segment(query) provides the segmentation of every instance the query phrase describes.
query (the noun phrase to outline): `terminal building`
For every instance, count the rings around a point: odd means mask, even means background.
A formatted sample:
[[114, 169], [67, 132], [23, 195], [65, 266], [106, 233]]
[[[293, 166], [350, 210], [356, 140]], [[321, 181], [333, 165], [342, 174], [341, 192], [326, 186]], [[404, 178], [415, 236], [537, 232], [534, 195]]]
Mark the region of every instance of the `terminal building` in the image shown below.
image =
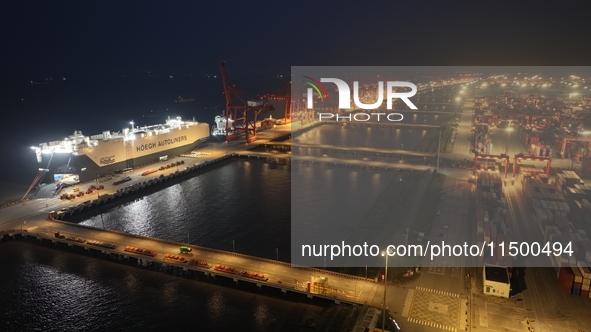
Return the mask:
[[483, 293], [486, 294], [500, 297], [509, 298], [510, 294], [510, 280], [508, 271], [506, 267], [485, 264], [483, 271]]

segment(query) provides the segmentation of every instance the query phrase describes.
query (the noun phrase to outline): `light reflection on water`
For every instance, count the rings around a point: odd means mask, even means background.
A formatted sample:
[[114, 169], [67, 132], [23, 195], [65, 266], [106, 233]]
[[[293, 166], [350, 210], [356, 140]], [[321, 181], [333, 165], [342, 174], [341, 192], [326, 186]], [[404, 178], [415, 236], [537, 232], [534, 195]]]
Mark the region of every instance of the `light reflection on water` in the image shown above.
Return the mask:
[[[211, 284], [185, 280], [115, 263], [95, 260], [81, 255], [72, 254], [25, 243], [1, 243], [0, 251], [0, 331], [160, 331], [189, 326], [201, 331], [282, 331], [282, 322], [294, 313], [292, 302], [239, 291]], [[279, 248], [279, 259], [288, 260], [290, 250], [290, 166], [267, 164], [252, 160], [231, 163], [122, 207], [113, 209], [83, 222], [83, 224], [108, 228], [184, 242], [187, 233], [191, 234], [192, 243], [231, 251], [233, 239], [239, 251], [267, 258], [275, 258], [275, 248]], [[305, 213], [318, 214], [323, 204], [337, 204], [341, 198], [330, 196], [332, 186], [342, 185], [342, 179], [355, 178], [356, 184], [369, 183], [374, 197], [388, 181], [388, 174], [358, 173], [345, 169], [317, 169], [297, 167], [298, 174], [305, 174], [305, 185], [311, 188], [315, 204], [306, 207]], [[398, 142], [403, 133], [397, 128], [394, 134], [373, 128], [365, 131], [377, 139], [387, 141], [392, 137]], [[340, 190], [345, 200], [354, 198], [352, 186], [345, 184]], [[306, 304], [305, 316], [315, 311], [321, 316], [323, 307]], [[337, 136], [340, 142], [350, 136], [349, 131], [341, 127]], [[340, 212], [349, 217], [350, 206], [341, 203]], [[311, 131], [305, 135], [315, 139], [322, 138], [321, 132]], [[426, 117], [417, 116], [417, 122], [425, 121]], [[405, 148], [412, 148], [405, 142]]]
[[213, 321], [221, 321], [224, 315], [226, 306], [223, 292], [218, 290], [211, 295], [207, 303], [208, 312], [209, 318]]
[[[147, 196], [139, 200], [111, 210], [82, 222], [82, 224], [128, 232], [135, 234], [183, 242], [187, 242], [187, 233], [192, 244], [225, 250], [232, 250], [233, 239], [238, 252], [269, 258], [276, 258], [276, 248], [279, 248], [280, 259], [287, 260], [289, 256], [290, 202], [290, 165], [267, 164], [260, 160], [236, 160], [212, 169], [205, 173]], [[261, 242], [261, 237], [267, 240]]]
[[[0, 331], [163, 331], [188, 327], [192, 331], [244, 331], [271, 332], [285, 330], [286, 318], [293, 314], [294, 303], [283, 295], [279, 297], [269, 297], [258, 291], [251, 293], [204, 282], [189, 280], [103, 260], [23, 242], [6, 242], [0, 244]], [[311, 316], [319, 320], [325, 308], [315, 304], [307, 304], [300, 318]]]

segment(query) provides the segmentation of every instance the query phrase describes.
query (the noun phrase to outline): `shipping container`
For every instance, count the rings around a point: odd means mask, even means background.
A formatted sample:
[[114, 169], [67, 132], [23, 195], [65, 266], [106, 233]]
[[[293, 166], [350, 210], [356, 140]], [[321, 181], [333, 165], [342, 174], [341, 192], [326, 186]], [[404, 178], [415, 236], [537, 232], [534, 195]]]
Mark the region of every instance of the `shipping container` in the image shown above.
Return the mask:
[[591, 279], [591, 270], [588, 266], [588, 263], [583, 261], [578, 261], [577, 264], [577, 268], [578, 268], [580, 273], [582, 274], [583, 278], [590, 279]]
[[573, 287], [574, 275], [571, 268], [569, 267], [561, 267], [559, 271], [559, 284], [562, 291], [569, 294], [572, 292]]

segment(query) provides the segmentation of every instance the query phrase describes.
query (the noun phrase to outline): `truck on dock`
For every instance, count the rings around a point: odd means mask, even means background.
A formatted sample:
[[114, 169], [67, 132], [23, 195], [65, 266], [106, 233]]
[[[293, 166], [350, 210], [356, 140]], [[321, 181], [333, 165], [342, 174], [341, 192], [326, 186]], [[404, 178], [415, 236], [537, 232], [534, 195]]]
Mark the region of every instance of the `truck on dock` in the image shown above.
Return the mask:
[[191, 248], [187, 246], [181, 246], [180, 249], [180, 253], [189, 254], [192, 252], [192, 248]]
[[127, 176], [128, 177], [125, 177], [117, 181], [116, 181], [112, 184], [117, 185], [130, 181], [131, 181], [131, 177]]

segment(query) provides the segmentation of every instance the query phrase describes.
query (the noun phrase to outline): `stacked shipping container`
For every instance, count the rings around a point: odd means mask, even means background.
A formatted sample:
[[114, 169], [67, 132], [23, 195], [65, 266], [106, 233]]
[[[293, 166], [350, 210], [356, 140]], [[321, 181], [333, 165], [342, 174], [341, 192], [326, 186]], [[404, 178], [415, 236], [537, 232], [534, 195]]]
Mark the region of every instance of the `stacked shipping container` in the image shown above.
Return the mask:
[[[477, 175], [476, 201], [477, 205], [476, 211], [477, 231], [477, 242], [480, 247], [484, 242], [489, 243], [492, 241], [496, 244], [500, 242], [514, 241], [512, 235], [509, 231], [511, 223], [511, 215], [506, 207], [506, 202], [502, 190], [502, 181], [500, 173], [488, 171], [480, 171]], [[489, 251], [484, 257], [479, 257], [479, 262], [488, 264], [508, 267], [512, 266], [510, 257], [508, 254], [508, 246], [505, 246], [505, 253], [500, 252], [496, 252], [491, 256]], [[503, 249], [497, 245], [496, 250]]]
[[559, 270], [559, 283], [561, 288], [563, 292], [570, 294], [587, 298], [590, 298], [591, 270], [587, 267], [580, 264], [575, 265], [577, 266], [571, 265], [562, 266]]
[[[537, 223], [544, 237], [544, 241], [551, 243], [560, 242], [564, 246], [570, 242], [575, 255], [550, 256], [552, 263], [557, 270], [561, 289], [566, 293], [585, 297], [589, 297], [591, 282], [591, 272], [589, 268], [591, 264], [591, 242], [585, 230], [576, 228], [568, 218], [574, 213], [591, 222], [591, 205], [588, 200], [591, 196], [591, 186], [583, 185], [577, 174], [571, 171], [567, 171], [556, 175], [554, 183], [549, 184], [543, 179], [538, 178], [539, 174], [532, 176], [525, 174], [522, 178], [524, 194], [533, 210], [534, 219]], [[532, 175], [536, 172], [530, 172]]]

